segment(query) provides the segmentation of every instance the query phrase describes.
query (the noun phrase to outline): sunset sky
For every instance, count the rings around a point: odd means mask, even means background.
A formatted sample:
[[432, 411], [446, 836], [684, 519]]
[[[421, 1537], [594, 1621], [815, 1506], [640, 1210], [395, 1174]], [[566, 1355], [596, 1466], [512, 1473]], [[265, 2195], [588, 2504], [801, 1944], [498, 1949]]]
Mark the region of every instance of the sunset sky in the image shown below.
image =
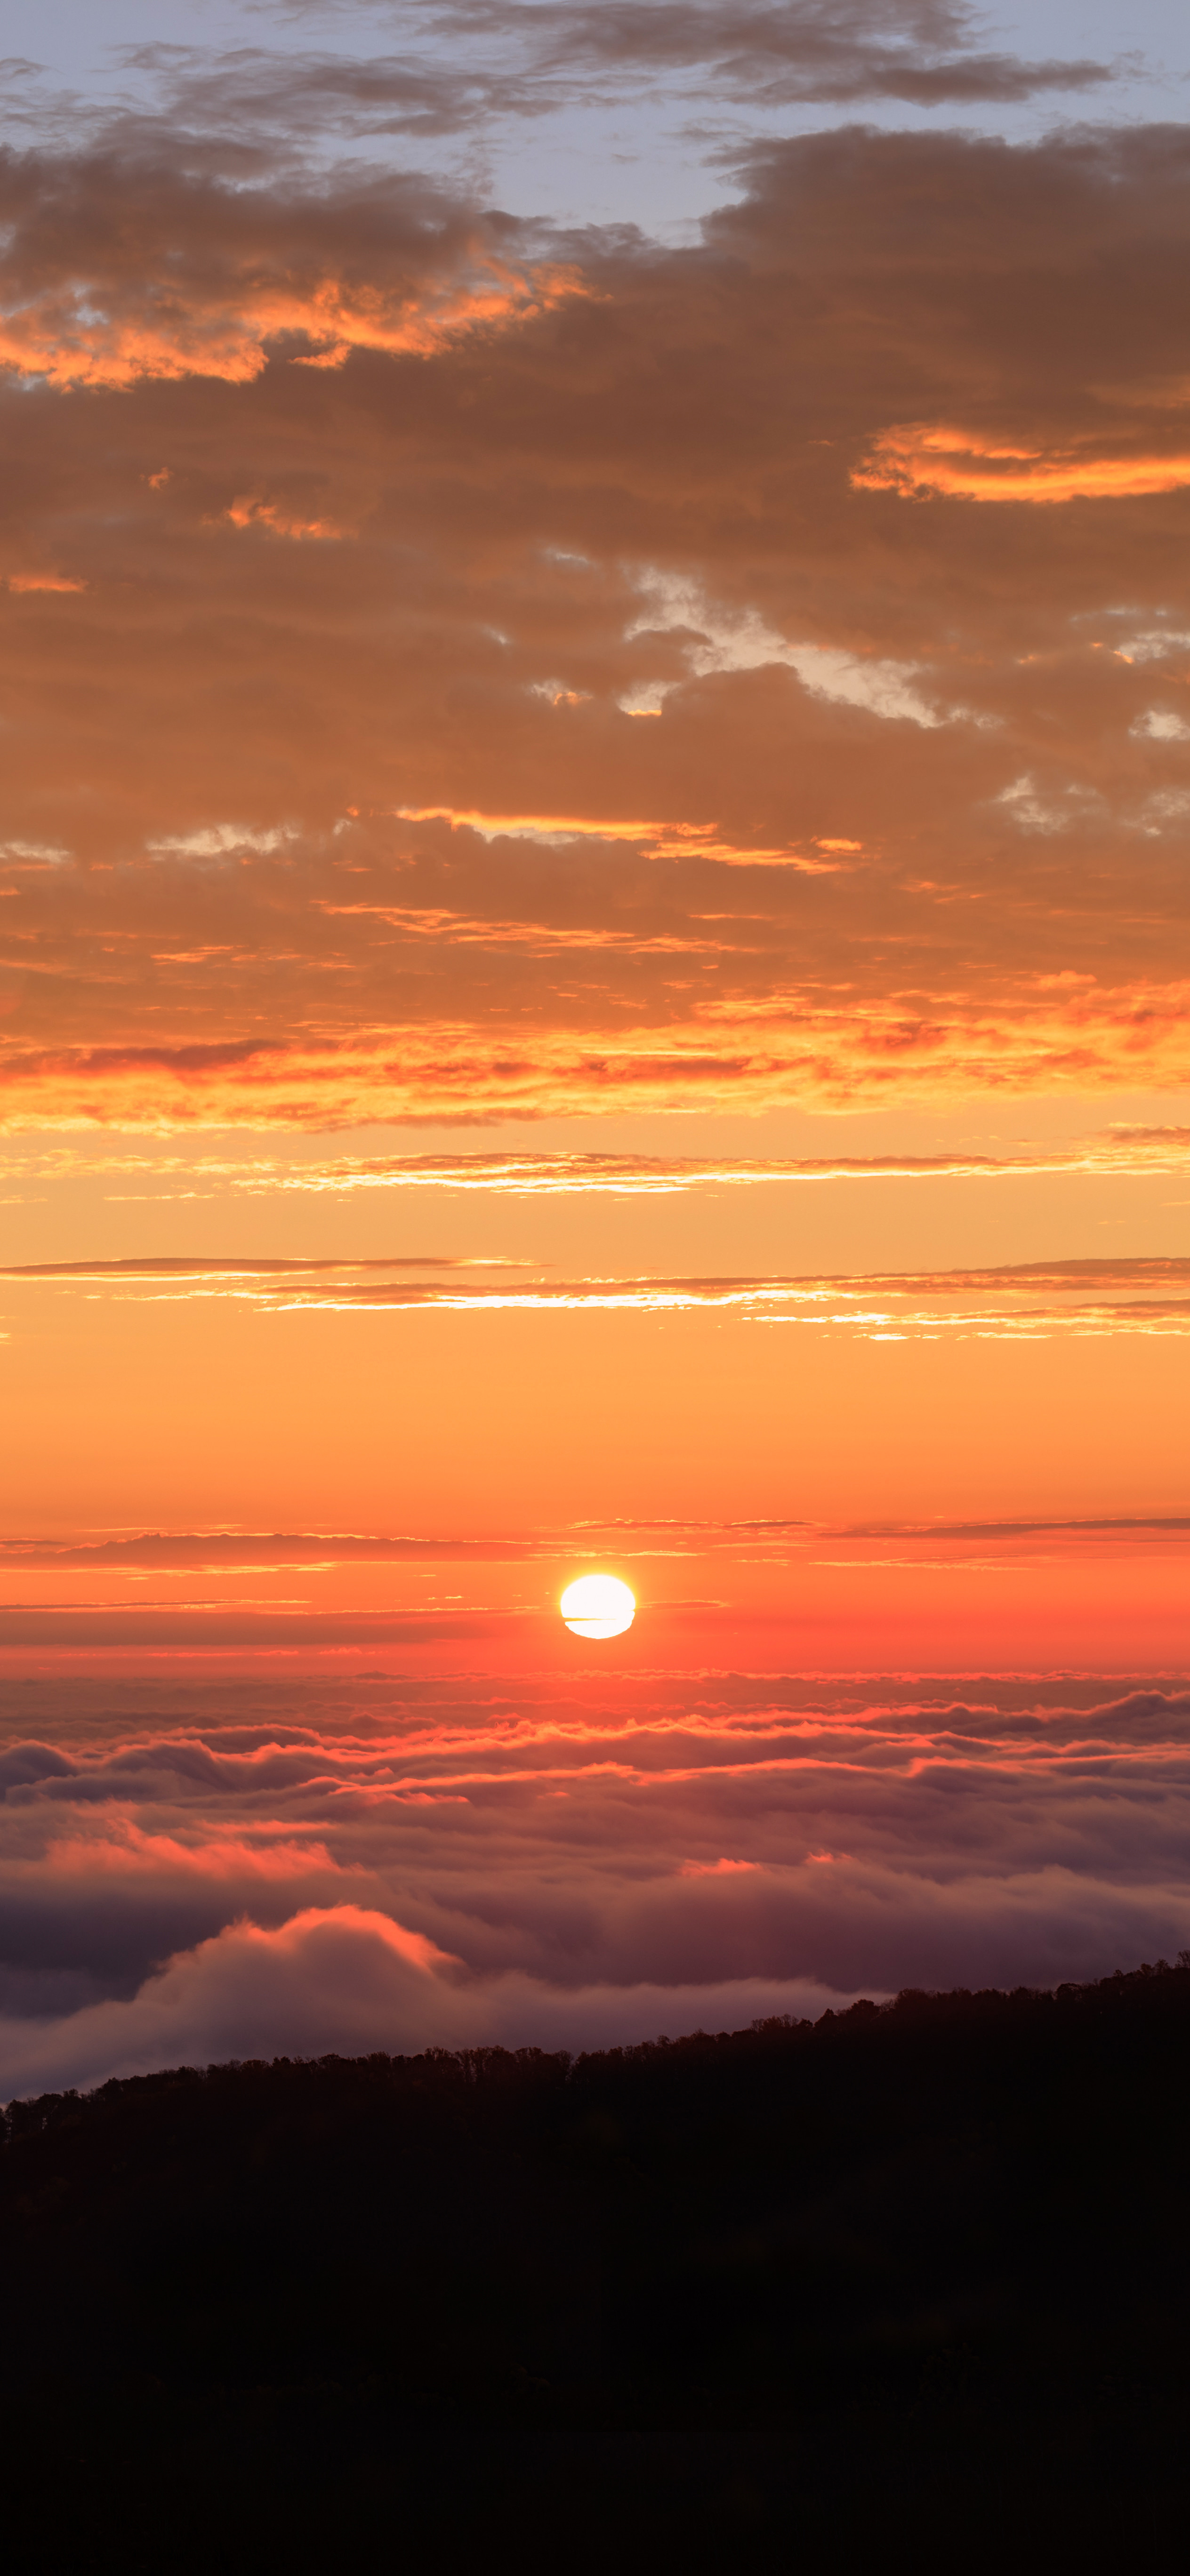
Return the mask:
[[[502, 2039], [582, 2046], [928, 1986], [1093, 1976], [1190, 1946], [1190, 592], [1190, 34], [1169, 0], [1035, 0], [1015, 14], [933, 0], [117, 0], [8, 0], [0, 193], [0, 1207], [1, 2094], [208, 2058]], [[606, 1643], [568, 1634], [559, 1594], [592, 1569], [632, 1585], [636, 1623]]]

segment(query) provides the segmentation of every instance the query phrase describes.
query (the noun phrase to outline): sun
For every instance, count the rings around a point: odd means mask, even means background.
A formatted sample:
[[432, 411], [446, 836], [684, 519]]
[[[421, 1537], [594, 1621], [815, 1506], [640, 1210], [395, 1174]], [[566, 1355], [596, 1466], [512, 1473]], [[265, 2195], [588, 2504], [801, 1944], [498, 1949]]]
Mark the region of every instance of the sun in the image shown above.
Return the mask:
[[618, 1578], [604, 1574], [592, 1574], [576, 1579], [563, 1593], [560, 1606], [563, 1619], [573, 1634], [590, 1639], [604, 1639], [623, 1633], [632, 1625], [636, 1609], [635, 1598], [628, 1585]]

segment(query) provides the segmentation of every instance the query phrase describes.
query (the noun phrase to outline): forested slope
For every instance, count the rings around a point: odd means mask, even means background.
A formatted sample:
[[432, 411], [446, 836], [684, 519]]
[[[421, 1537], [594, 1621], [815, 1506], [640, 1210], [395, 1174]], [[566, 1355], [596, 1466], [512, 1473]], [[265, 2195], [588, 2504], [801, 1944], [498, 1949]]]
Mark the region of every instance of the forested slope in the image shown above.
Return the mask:
[[525, 2565], [601, 2566], [676, 2554], [782, 2567], [800, 2547], [845, 2566], [853, 2549], [999, 2567], [1024, 2532], [1059, 2556], [1175, 2565], [1184, 2535], [1190, 2343], [1190, 1964], [1050, 1993], [902, 1995], [891, 2006], [580, 2057], [495, 2051], [183, 2069], [9, 2106], [0, 2153], [6, 2528], [24, 2566], [142, 2569], [460, 2564], [501, 2546]]

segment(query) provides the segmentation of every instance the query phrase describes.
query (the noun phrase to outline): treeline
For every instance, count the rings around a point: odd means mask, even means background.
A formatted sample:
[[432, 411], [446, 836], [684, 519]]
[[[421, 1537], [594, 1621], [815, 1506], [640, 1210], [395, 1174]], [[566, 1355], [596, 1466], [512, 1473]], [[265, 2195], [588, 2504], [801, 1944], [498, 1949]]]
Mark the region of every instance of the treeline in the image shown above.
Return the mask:
[[463, 2565], [478, 2548], [571, 2568], [727, 2552], [750, 2567], [906, 2545], [925, 2561], [999, 2567], [1023, 2529], [1052, 2555], [1172, 2564], [1184, 2533], [1190, 2352], [1190, 1953], [1177, 1962], [1054, 1992], [902, 1994], [891, 2005], [582, 2055], [494, 2049], [182, 2069], [9, 2105], [0, 2146], [6, 2526], [25, 2566], [171, 2570], [373, 2564], [413, 2551], [420, 2567]]

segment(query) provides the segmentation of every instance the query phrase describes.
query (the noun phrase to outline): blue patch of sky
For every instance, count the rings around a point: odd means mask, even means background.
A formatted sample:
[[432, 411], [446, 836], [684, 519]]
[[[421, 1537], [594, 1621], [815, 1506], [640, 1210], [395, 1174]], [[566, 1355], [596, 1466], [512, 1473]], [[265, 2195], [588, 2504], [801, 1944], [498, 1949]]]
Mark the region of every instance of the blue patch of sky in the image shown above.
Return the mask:
[[[1094, 61], [1110, 68], [1112, 79], [1089, 88], [1048, 86], [1017, 102], [945, 99], [933, 107], [881, 96], [769, 106], [730, 94], [694, 67], [615, 82], [584, 69], [552, 79], [540, 113], [518, 115], [494, 106], [460, 132], [384, 133], [365, 117], [351, 132], [328, 94], [325, 115], [309, 94], [292, 140], [304, 158], [323, 164], [349, 159], [423, 170], [516, 214], [566, 224], [632, 223], [669, 241], [687, 237], [702, 216], [736, 192], [731, 167], [754, 141], [860, 121], [885, 130], [965, 129], [1025, 142], [1064, 122], [1183, 122], [1190, 106], [1190, 18], [1179, 0], [1029, 0], [1029, 6], [971, 13], [965, 49], [1025, 60]], [[245, 48], [278, 56], [278, 69], [311, 53], [353, 64], [393, 56], [427, 70], [513, 72], [525, 61], [518, 41], [489, 32], [445, 37], [434, 25], [434, 7], [406, 0], [167, 0], [118, 0], [98, 13], [92, 0], [6, 0], [3, 93], [8, 141], [60, 138], [89, 113], [160, 113], [175, 75], [211, 71]], [[248, 106], [234, 119], [237, 139], [281, 143], [285, 121], [260, 106], [258, 127]], [[210, 94], [201, 110], [193, 95], [183, 113], [219, 119]], [[873, 34], [888, 34], [887, 12], [873, 7]]]

